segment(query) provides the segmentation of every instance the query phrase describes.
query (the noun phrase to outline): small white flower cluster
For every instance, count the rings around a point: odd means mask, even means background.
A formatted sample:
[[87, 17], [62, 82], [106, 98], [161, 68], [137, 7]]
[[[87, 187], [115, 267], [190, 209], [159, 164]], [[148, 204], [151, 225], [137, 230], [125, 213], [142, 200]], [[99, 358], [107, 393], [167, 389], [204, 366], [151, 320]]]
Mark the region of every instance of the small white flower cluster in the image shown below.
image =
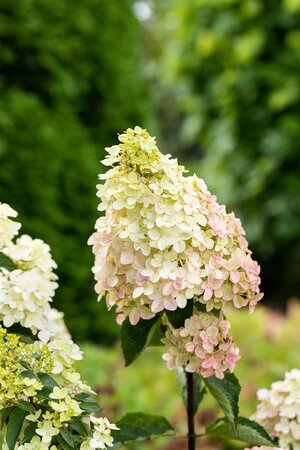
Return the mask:
[[228, 214], [224, 206], [217, 203], [216, 197], [210, 194], [203, 180], [195, 176], [183, 176], [184, 168], [178, 165], [177, 161], [159, 152], [154, 139], [146, 131], [136, 127], [119, 136], [120, 144], [107, 149], [108, 155], [103, 163], [114, 167], [98, 177], [106, 182], [97, 186], [101, 202], [98, 209], [105, 212], [105, 216], [99, 218], [96, 223], [96, 231], [89, 240], [96, 258], [93, 270], [97, 281], [96, 290], [100, 299], [107, 293], [106, 299], [109, 309], [116, 304], [120, 322], [128, 316], [133, 325], [141, 319], [149, 319], [162, 310], [172, 311], [186, 306], [187, 302], [195, 296], [206, 306], [207, 311], [233, 306], [240, 308], [249, 305], [251, 312], [262, 296], [259, 292], [259, 266], [252, 258], [240, 221], [232, 213]]
[[22, 225], [9, 219], [9, 217], [16, 217], [17, 213], [6, 204], [0, 204], [0, 253], [8, 257], [15, 268], [11, 270], [0, 268], [0, 320], [7, 329], [17, 323], [26, 328], [30, 329], [33, 334], [37, 334], [42, 343], [48, 343], [55, 357], [55, 372], [58, 373], [72, 366], [73, 362], [82, 358], [79, 347], [74, 343], [66, 329], [63, 319], [63, 314], [50, 307], [57, 286], [57, 277], [53, 271], [57, 267], [51, 255], [49, 246], [39, 239], [33, 239], [27, 235], [23, 235], [14, 242], [12, 240]]
[[219, 379], [223, 379], [225, 370], [233, 371], [236, 363], [240, 358], [238, 348], [234, 346], [231, 335], [229, 335], [230, 323], [223, 319], [219, 319], [212, 314], [200, 313], [194, 310], [194, 314], [189, 318], [185, 320], [184, 327], [176, 329], [169, 324], [165, 337], [162, 341], [165, 345], [165, 352], [162, 358], [167, 362], [167, 367], [171, 370], [179, 366], [185, 366], [186, 372], [198, 372], [204, 377], [208, 377], [214, 375]]
[[291, 447], [294, 450], [300, 450], [300, 370], [294, 369], [285, 374], [284, 380], [272, 383], [270, 390], [266, 389], [260, 389], [257, 394], [259, 402], [258, 406], [253, 418], [266, 428], [266, 429], [273, 438], [278, 438], [280, 446], [287, 449]]
[[119, 429], [116, 425], [109, 422], [107, 418], [102, 417], [98, 418], [91, 416], [90, 418], [93, 425], [93, 430], [92, 437], [83, 442], [80, 447], [80, 450], [106, 449], [107, 446], [112, 448], [113, 444], [113, 439], [111, 435], [111, 430], [117, 430]]
[[[90, 416], [90, 420], [92, 427], [92, 436], [83, 441], [80, 446], [80, 450], [95, 450], [99, 449], [103, 450], [113, 446], [113, 438], [111, 435], [111, 430], [118, 430], [117, 426], [110, 423], [106, 418]], [[20, 445], [17, 443], [15, 450], [58, 450], [57, 445], [51, 445], [51, 439], [59, 434], [59, 428], [55, 427], [50, 420], [46, 420], [38, 423], [38, 427], [36, 431], [37, 435], [32, 438], [30, 442]], [[26, 419], [36, 422], [38, 420], [33, 417], [27, 416]], [[9, 448], [5, 442], [2, 446], [2, 450], [9, 450]]]

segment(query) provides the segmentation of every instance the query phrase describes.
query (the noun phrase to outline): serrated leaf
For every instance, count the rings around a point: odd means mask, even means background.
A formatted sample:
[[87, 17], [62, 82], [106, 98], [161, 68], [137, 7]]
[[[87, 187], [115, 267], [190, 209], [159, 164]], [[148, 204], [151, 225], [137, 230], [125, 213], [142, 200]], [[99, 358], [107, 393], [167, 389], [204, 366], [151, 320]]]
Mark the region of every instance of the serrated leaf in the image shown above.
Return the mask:
[[255, 422], [245, 418], [241, 417], [238, 420], [236, 427], [225, 418], [219, 419], [211, 424], [206, 428], [206, 434], [211, 435], [217, 436], [225, 438], [233, 439], [241, 441], [251, 445], [276, 447], [276, 444], [268, 434], [265, 429]]
[[237, 423], [239, 411], [238, 401], [241, 388], [239, 382], [235, 376], [236, 375], [226, 372], [223, 380], [219, 379], [214, 376], [209, 377], [204, 379], [206, 386], [209, 391], [217, 401], [220, 406], [223, 410], [226, 417], [232, 423]]
[[140, 354], [145, 347], [149, 339], [149, 335], [152, 327], [156, 323], [160, 316], [158, 315], [153, 318], [149, 320], [140, 320], [135, 326], [131, 325], [128, 318], [123, 322], [121, 330], [121, 344], [123, 353], [125, 360], [125, 366], [130, 365]]
[[7, 256], [4, 254], [0, 252], [0, 268], [2, 268], [6, 269], [10, 271], [17, 269], [17, 267], [13, 261]]
[[132, 441], [138, 441], [172, 432], [174, 431], [173, 427], [169, 423], [164, 417], [160, 416], [141, 413], [128, 413], [116, 424], [121, 430], [114, 430], [112, 434], [114, 438], [114, 444], [122, 443]]
[[185, 308], [182, 309], [178, 308], [174, 311], [166, 311], [166, 314], [170, 322], [174, 327], [175, 328], [179, 328], [183, 326], [186, 319], [192, 316], [193, 312], [193, 299], [189, 299]]
[[[205, 388], [201, 389], [202, 380], [199, 374], [195, 373], [193, 375], [194, 401], [194, 415], [197, 411], [198, 407], [202, 400], [205, 393]], [[176, 371], [177, 379], [180, 390], [181, 395], [186, 409], [187, 409], [187, 386], [186, 373], [183, 367], [179, 365], [176, 369]]]
[[14, 450], [17, 441], [21, 432], [24, 421], [27, 414], [27, 412], [18, 408], [19, 407], [15, 407], [12, 411], [9, 416], [8, 423], [6, 430], [6, 437], [5, 435], [7, 445], [9, 450]]

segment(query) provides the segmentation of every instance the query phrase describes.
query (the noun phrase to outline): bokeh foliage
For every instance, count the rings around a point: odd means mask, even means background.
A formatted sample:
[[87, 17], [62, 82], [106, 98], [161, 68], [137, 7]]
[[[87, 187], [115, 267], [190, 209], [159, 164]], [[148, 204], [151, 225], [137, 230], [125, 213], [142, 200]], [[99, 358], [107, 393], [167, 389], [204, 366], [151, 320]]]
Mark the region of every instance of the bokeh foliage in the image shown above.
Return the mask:
[[[264, 287], [269, 295], [282, 300], [299, 292], [300, 236], [300, 120], [300, 86], [299, 82], [300, 62], [300, 2], [296, 0], [284, 0], [277, 2], [266, 0], [173, 0], [168, 2], [157, 2], [157, 16], [160, 26], [162, 50], [161, 64], [165, 79], [175, 92], [182, 115], [178, 125], [181, 148], [189, 159], [194, 159], [195, 168], [206, 181], [213, 192], [242, 218], [255, 255], [262, 264]], [[196, 165], [196, 157], [203, 157], [201, 165]]]
[[68, 325], [75, 339], [105, 339], [108, 343], [115, 333], [107, 315], [105, 304], [97, 305], [91, 268], [93, 262], [92, 252], [86, 243], [95, 223], [97, 203], [95, 186], [105, 145], [110, 145], [114, 141], [116, 133], [138, 123], [146, 125], [149, 107], [147, 91], [141, 68], [141, 51], [139, 41], [140, 27], [133, 14], [131, 0], [83, 0], [76, 2], [69, 0], [2, 0], [0, 6], [0, 200], [8, 203], [20, 213], [20, 220], [24, 223], [22, 231], [43, 239], [50, 245], [59, 267], [58, 272], [61, 286], [56, 297], [57, 307], [65, 312]]

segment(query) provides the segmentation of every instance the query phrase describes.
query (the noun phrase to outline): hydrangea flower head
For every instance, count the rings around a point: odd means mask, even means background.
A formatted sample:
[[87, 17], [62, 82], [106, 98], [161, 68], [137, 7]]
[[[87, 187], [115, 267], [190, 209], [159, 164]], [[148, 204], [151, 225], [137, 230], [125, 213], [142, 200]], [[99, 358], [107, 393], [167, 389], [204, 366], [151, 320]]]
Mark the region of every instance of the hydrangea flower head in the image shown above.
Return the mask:
[[212, 314], [194, 311], [194, 314], [189, 318], [185, 320], [184, 327], [174, 329], [169, 323], [165, 337], [162, 341], [165, 345], [165, 352], [162, 358], [167, 362], [167, 367], [171, 370], [179, 366], [185, 366], [186, 372], [198, 372], [204, 377], [208, 377], [214, 375], [219, 379], [223, 379], [225, 370], [233, 371], [236, 363], [240, 358], [238, 348], [234, 346], [232, 339], [229, 333], [230, 326], [229, 322], [223, 319], [219, 319]]
[[224, 206], [217, 203], [216, 197], [210, 194], [203, 180], [195, 176], [185, 176], [183, 167], [169, 155], [163, 155], [158, 149], [154, 138], [145, 130], [136, 127], [119, 136], [120, 144], [107, 149], [108, 154], [102, 164], [113, 167], [98, 178], [105, 182], [97, 186], [100, 199], [99, 210], [106, 213], [96, 221], [96, 231], [89, 240], [95, 255], [94, 271], [96, 282], [96, 291], [100, 300], [105, 294], [108, 307], [116, 305], [119, 323], [127, 317], [133, 325], [141, 319], [149, 319], [162, 310], [172, 311], [186, 306], [187, 302], [195, 297], [206, 306], [207, 311], [233, 306], [239, 308], [249, 305], [251, 312], [262, 296], [259, 292], [259, 266], [252, 258], [240, 221], [232, 213], [228, 214]]
[[275, 382], [271, 385], [271, 389], [260, 389], [257, 394], [259, 402], [258, 406], [253, 418], [266, 428], [270, 435], [274, 438], [278, 438], [279, 445], [285, 448], [293, 447], [293, 450], [300, 450], [300, 370], [294, 369], [285, 374], [284, 380]]
[[7, 329], [18, 322], [23, 327], [31, 330], [33, 334], [38, 336], [40, 342], [36, 341], [36, 347], [48, 343], [55, 361], [54, 372], [58, 373], [73, 366], [74, 361], [83, 358], [80, 349], [72, 340], [64, 324], [63, 315], [51, 307], [51, 303], [58, 285], [57, 276], [54, 271], [57, 266], [52, 257], [49, 246], [40, 239], [33, 239], [27, 235], [22, 235], [13, 241], [21, 225], [9, 218], [16, 218], [17, 214], [8, 204], [0, 204], [0, 252], [10, 259], [13, 268], [9, 270], [0, 266], [0, 320]]

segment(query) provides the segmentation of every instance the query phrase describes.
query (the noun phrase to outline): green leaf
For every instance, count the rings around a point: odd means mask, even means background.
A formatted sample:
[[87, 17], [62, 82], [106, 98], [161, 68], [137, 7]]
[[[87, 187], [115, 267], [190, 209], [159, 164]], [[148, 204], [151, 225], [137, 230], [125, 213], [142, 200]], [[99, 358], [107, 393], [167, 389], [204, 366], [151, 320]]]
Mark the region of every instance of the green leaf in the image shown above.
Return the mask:
[[52, 390], [55, 388], [53, 387], [59, 387], [58, 383], [48, 374], [44, 373], [39, 373], [38, 375], [39, 379], [43, 385], [45, 387]]
[[87, 435], [89, 431], [87, 426], [81, 419], [77, 418], [73, 418], [70, 422], [70, 427], [80, 435], [82, 436], [86, 436]]
[[8, 446], [9, 450], [14, 450], [16, 443], [21, 432], [24, 421], [27, 414], [27, 412], [18, 408], [19, 407], [15, 407], [10, 414], [6, 431], [6, 442]]
[[84, 412], [89, 413], [97, 413], [101, 411], [102, 409], [97, 403], [95, 400], [92, 404], [92, 402], [80, 402], [80, 407]]
[[33, 437], [35, 434], [36, 429], [37, 427], [37, 423], [32, 422], [25, 428], [24, 433], [24, 435], [22, 440], [22, 444], [30, 442], [30, 441]]
[[193, 299], [188, 299], [186, 307], [182, 309], [178, 308], [174, 311], [167, 311], [166, 314], [170, 322], [175, 328], [179, 328], [183, 326], [186, 319], [192, 316], [193, 312]]
[[160, 316], [158, 315], [153, 318], [149, 320], [140, 320], [136, 326], [131, 325], [128, 318], [123, 322], [121, 330], [121, 344], [123, 353], [125, 360], [125, 366], [130, 365], [140, 354], [146, 345], [151, 339], [150, 331]]
[[225, 418], [219, 419], [211, 424], [206, 428], [206, 434], [211, 435], [217, 436], [225, 438], [233, 439], [241, 441], [251, 445], [266, 446], [277, 447], [276, 443], [272, 439], [268, 434], [265, 429], [255, 422], [245, 418], [241, 417], [238, 420], [236, 427]]
[[165, 332], [164, 327], [161, 323], [161, 320], [158, 320], [153, 326], [151, 329], [147, 339], [146, 345], [149, 346], [161, 346], [163, 345], [161, 341], [165, 336]]
[[4, 254], [0, 252], [0, 268], [2, 268], [6, 269], [10, 271], [17, 269], [17, 267], [14, 263], [9, 257]]
[[[193, 376], [194, 398], [194, 415], [197, 411], [198, 407], [201, 402], [206, 391], [206, 389], [205, 388], [201, 389], [202, 379], [200, 375], [194, 372]], [[176, 371], [177, 379], [181, 394], [186, 410], [187, 408], [187, 392], [186, 373], [183, 367], [179, 365], [176, 369]]]
[[160, 416], [153, 415], [141, 413], [128, 413], [116, 424], [120, 429], [112, 432], [114, 439], [114, 444], [122, 443], [130, 441], [143, 440], [155, 436], [163, 435], [174, 431], [173, 427], [169, 423], [164, 417]]
[[239, 411], [238, 401], [241, 388], [239, 382], [235, 376], [236, 375], [226, 372], [223, 380], [219, 379], [214, 376], [209, 377], [204, 379], [206, 386], [209, 391], [217, 401], [220, 406], [223, 410], [225, 415], [231, 423], [237, 423]]
[[101, 408], [98, 404], [96, 400], [89, 394], [85, 393], [81, 393], [75, 396], [75, 398], [80, 404], [81, 409], [85, 411], [86, 412], [91, 413], [100, 412]]
[[36, 410], [32, 404], [26, 401], [23, 401], [23, 400], [18, 403], [18, 408], [22, 409], [24, 411], [36, 413]]
[[1, 411], [0, 429], [2, 429], [3, 428], [5, 424], [7, 419], [13, 408], [13, 407], [10, 406], [5, 408]]
[[57, 435], [56, 438], [58, 442], [63, 450], [74, 450], [74, 446], [73, 445], [69, 445], [62, 437], [61, 435]]
[[63, 427], [59, 428], [60, 435], [66, 443], [74, 448], [74, 440], [72, 436], [72, 435], [65, 426], [61, 426]]

